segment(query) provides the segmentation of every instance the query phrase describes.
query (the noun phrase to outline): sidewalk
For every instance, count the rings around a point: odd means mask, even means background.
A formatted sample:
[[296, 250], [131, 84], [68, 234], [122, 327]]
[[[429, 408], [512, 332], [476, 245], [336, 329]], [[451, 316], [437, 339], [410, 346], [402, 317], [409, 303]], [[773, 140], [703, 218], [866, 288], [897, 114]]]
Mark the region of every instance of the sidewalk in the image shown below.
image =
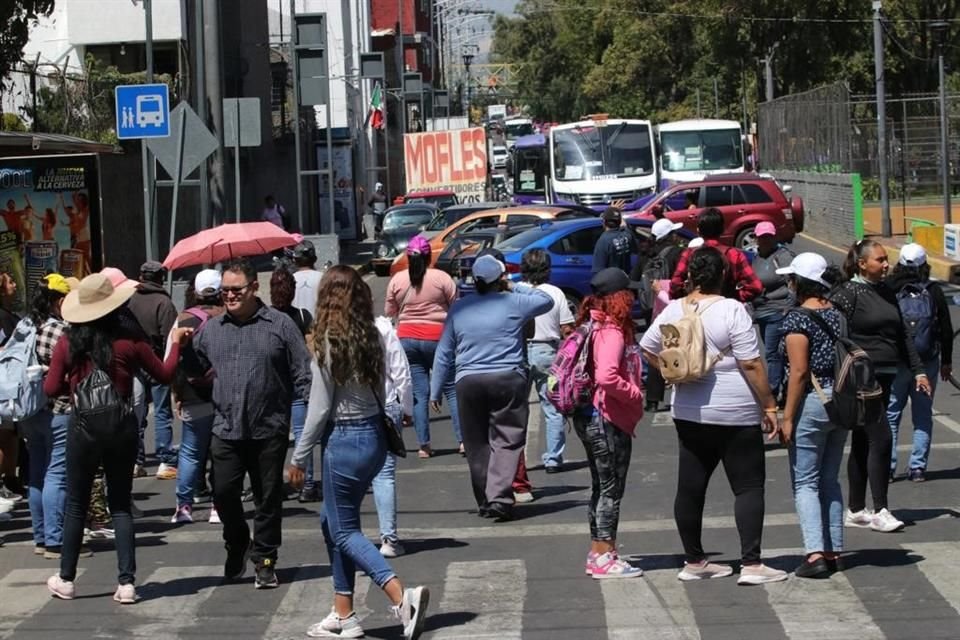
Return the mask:
[[[960, 284], [960, 263], [943, 255], [942, 250], [933, 252], [928, 244], [924, 243], [927, 250], [927, 259], [931, 269], [931, 277], [938, 280], [952, 284]], [[910, 241], [907, 235], [896, 235], [886, 238], [875, 235], [868, 235], [868, 237], [880, 242], [887, 250], [890, 263], [894, 264], [899, 259], [900, 249]], [[839, 255], [839, 263], [844, 259], [849, 249], [849, 246], [840, 246], [802, 232], [798, 237], [826, 248]]]

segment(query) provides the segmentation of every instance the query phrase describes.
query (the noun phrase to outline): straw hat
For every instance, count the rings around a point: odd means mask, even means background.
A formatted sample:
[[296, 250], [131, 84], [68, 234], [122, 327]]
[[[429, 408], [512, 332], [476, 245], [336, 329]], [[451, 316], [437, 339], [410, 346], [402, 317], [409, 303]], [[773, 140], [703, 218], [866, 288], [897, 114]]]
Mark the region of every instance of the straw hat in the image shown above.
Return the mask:
[[120, 307], [134, 295], [136, 291], [133, 287], [125, 287], [115, 288], [108, 278], [104, 274], [95, 273], [84, 278], [77, 289], [72, 289], [64, 300], [61, 310], [61, 314], [64, 320], [71, 323], [82, 323], [94, 321], [107, 315]]

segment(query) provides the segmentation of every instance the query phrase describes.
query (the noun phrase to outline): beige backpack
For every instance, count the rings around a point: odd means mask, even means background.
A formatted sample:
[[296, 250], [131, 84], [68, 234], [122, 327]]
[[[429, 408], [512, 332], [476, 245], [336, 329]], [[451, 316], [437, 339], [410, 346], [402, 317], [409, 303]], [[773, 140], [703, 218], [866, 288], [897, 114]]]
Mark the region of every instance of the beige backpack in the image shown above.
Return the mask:
[[707, 374], [724, 357], [722, 352], [713, 357], [709, 356], [704, 328], [701, 317], [702, 313], [714, 303], [724, 298], [718, 295], [712, 299], [705, 299], [697, 303], [691, 303], [687, 299], [683, 299], [683, 316], [672, 323], [661, 324], [661, 350], [659, 354], [660, 370], [662, 377], [667, 383], [676, 384], [695, 381]]

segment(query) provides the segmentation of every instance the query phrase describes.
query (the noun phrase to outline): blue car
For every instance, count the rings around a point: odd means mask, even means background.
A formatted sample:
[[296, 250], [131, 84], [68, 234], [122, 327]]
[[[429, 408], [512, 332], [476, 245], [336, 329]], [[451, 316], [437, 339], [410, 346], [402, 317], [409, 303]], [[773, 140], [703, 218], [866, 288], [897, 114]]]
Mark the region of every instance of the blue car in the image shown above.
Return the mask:
[[[593, 250], [603, 230], [602, 222], [598, 217], [572, 220], [544, 222], [496, 245], [496, 249], [503, 253], [510, 279], [517, 281], [521, 280], [520, 267], [523, 254], [533, 248], [545, 249], [550, 255], [552, 266], [549, 282], [563, 291], [571, 307], [576, 308], [584, 297], [590, 294], [590, 282], [592, 275]], [[642, 251], [651, 246], [654, 240], [650, 231], [653, 220], [625, 218], [629, 227], [636, 235]], [[474, 289], [470, 271], [474, 257], [461, 256], [459, 260], [460, 276], [460, 295], [470, 295]], [[686, 241], [694, 237], [688, 230], [680, 229], [677, 233]]]

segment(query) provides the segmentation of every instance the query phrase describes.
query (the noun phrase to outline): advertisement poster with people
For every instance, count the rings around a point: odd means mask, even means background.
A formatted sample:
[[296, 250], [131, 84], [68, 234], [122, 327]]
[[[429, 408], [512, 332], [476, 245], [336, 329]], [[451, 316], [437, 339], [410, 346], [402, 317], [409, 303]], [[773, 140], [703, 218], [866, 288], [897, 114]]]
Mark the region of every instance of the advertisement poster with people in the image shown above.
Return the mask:
[[[354, 240], [357, 236], [356, 219], [355, 214], [356, 210], [353, 175], [352, 150], [349, 144], [334, 144], [332, 152], [334, 183], [334, 213], [333, 218], [335, 226], [333, 230], [341, 240]], [[330, 224], [328, 178], [323, 175], [318, 177], [320, 225], [321, 233], [330, 233]], [[317, 146], [318, 166], [326, 170], [327, 164], [326, 145]]]
[[17, 283], [17, 295], [13, 308], [18, 311], [25, 309], [40, 278], [51, 271], [80, 278], [101, 268], [99, 196], [96, 155], [65, 155], [0, 159], [0, 267], [0, 271], [10, 274]]

